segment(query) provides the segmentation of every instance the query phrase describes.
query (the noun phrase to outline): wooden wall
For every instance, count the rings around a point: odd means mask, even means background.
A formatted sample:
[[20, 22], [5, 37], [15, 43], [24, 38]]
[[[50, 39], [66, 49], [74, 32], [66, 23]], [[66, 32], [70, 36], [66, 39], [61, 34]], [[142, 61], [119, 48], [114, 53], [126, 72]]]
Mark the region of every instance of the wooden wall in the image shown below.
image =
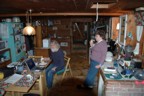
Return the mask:
[[[78, 36], [78, 35], [72, 33], [72, 27], [73, 29], [72, 22], [83, 22], [81, 23], [88, 22], [92, 22], [94, 19], [91, 17], [85, 18], [81, 17], [75, 18], [77, 17], [72, 18], [74, 17], [55, 17], [51, 18], [46, 18], [43, 20], [41, 20], [43, 24], [40, 26], [42, 26], [41, 33], [42, 31], [41, 35], [42, 33], [42, 38], [47, 38], [49, 34], [52, 37], [54, 37], [55, 32], [56, 34], [57, 39], [59, 37], [65, 38], [66, 37], [71, 38], [69, 39], [68, 40], [69, 44], [70, 42], [70, 47], [72, 47], [72, 39], [73, 35], [77, 35], [74, 37]], [[136, 21], [135, 15], [131, 13], [132, 14], [128, 14], [127, 27], [127, 34], [130, 32], [132, 33], [133, 39], [131, 39], [127, 36], [126, 39], [126, 44], [129, 44], [133, 46], [133, 50], [135, 48], [136, 44], [136, 24], [135, 19]], [[116, 29], [116, 26], [119, 21], [118, 17], [112, 17], [112, 27], [111, 25], [112, 29], [112, 38], [114, 41], [117, 37], [117, 33], [118, 33]], [[142, 47], [144, 46], [143, 42], [144, 44], [144, 31], [142, 37], [142, 38], [140, 42], [140, 53], [142, 53]], [[52, 20], [53, 24], [53, 26], [49, 26], [47, 25], [48, 21], [48, 19]], [[56, 30], [54, 30], [54, 27], [58, 29]], [[67, 51], [71, 50], [71, 48], [67, 48], [70, 49]], [[62, 40], [61, 38], [60, 42]]]
[[134, 14], [128, 14], [127, 27], [127, 34], [130, 32], [132, 33], [133, 39], [132, 41], [127, 35], [126, 39], [126, 44], [132, 45], [134, 48], [136, 44], [136, 25], [135, 18]]
[[118, 20], [120, 20], [119, 17], [112, 17], [111, 20], [111, 30], [112, 34], [111, 39], [116, 40], [117, 39], [119, 34], [118, 35], [118, 30], [116, 29], [117, 25], [120, 21]]
[[[73, 22], [82, 22], [84, 24], [86, 22], [90, 22], [92, 21], [91, 17], [86, 18], [82, 17], [77, 17], [79, 18], [73, 17], [48, 17], [50, 18], [46, 18], [42, 19], [42, 18], [36, 20], [41, 22], [40, 23], [39, 25], [35, 27], [37, 33], [36, 34], [34, 40], [35, 47], [40, 48], [42, 47], [42, 39], [47, 38], [51, 38], [51, 40], [57, 40], [60, 44], [62, 49], [66, 51], [69, 54], [71, 54], [71, 50], [73, 42], [73, 35], [76, 36], [77, 36], [77, 34], [73, 34], [72, 31], [73, 26], [72, 25]], [[51, 22], [51, 25], [48, 24], [48, 22]], [[78, 38], [77, 38], [75, 39], [80, 39]]]
[[[137, 42], [137, 41], [136, 37], [137, 39], [136, 34], [136, 18], [134, 14], [135, 13], [130, 13], [132, 14], [128, 14], [127, 27], [127, 35], [125, 39], [126, 39], [126, 45], [132, 45], [134, 50], [135, 47]], [[119, 21], [119, 17], [112, 17], [111, 20], [112, 24], [111, 22], [111, 26], [112, 38], [110, 39], [116, 40], [117, 37], [118, 39], [118, 34], [116, 33], [118, 33], [116, 29], [116, 26]], [[140, 55], [142, 55], [142, 49], [144, 49], [144, 29], [143, 32], [140, 42]], [[129, 33], [132, 33], [133, 39], [130, 39], [128, 36]], [[144, 55], [144, 52], [143, 53]]]
[[[136, 20], [135, 22], [136, 19], [134, 14], [128, 14], [127, 27], [127, 34], [130, 32], [132, 33], [133, 39], [130, 39], [127, 35], [126, 39], [126, 44], [129, 44], [133, 46], [134, 49], [135, 47], [137, 42], [136, 35]], [[143, 34], [140, 41], [140, 56], [142, 53], [142, 49], [144, 41], [144, 32], [143, 30]]]

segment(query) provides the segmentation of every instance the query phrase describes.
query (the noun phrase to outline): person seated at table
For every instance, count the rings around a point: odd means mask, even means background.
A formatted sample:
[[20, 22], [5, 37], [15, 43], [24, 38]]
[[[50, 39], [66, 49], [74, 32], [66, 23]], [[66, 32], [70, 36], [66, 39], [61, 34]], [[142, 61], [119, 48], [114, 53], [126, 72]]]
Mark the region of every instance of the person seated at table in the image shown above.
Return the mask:
[[59, 43], [55, 40], [54, 40], [50, 42], [50, 51], [51, 49], [50, 53], [50, 57], [48, 58], [47, 59], [47, 60], [50, 59], [52, 62], [48, 67], [45, 72], [46, 72], [46, 78], [47, 86], [49, 89], [52, 88], [53, 81], [53, 77], [56, 72], [64, 68], [64, 55], [63, 51], [60, 47]]

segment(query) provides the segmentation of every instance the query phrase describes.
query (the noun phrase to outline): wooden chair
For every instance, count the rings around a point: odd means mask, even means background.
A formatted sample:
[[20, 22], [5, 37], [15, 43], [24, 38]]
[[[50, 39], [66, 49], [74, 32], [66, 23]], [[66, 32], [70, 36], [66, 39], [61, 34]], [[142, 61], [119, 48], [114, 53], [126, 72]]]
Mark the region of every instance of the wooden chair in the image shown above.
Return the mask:
[[65, 77], [68, 71], [69, 73], [70, 71], [70, 75], [73, 76], [70, 64], [70, 60], [71, 58], [66, 56], [64, 57], [65, 63], [65, 68], [59, 71], [55, 74], [55, 77], [59, 76], [57, 75], [62, 75], [61, 79], [62, 81]]

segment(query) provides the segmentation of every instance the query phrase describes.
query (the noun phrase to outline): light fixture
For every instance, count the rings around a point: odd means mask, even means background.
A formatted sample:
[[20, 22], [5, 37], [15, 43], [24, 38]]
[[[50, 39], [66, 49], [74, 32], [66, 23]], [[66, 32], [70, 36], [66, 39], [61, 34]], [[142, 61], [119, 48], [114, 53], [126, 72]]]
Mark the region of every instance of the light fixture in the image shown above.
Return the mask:
[[35, 35], [35, 33], [36, 33], [34, 28], [32, 26], [32, 19], [31, 14], [32, 10], [31, 9], [27, 11], [26, 14], [26, 22], [27, 20], [26, 26], [23, 30], [23, 34], [26, 35]]

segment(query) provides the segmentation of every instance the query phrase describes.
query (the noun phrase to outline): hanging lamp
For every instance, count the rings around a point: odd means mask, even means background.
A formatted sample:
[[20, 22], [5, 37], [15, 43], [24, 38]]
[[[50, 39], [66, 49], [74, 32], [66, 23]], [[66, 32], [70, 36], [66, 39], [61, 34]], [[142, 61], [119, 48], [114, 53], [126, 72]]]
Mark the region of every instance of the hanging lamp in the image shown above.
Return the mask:
[[36, 33], [34, 28], [32, 26], [32, 19], [31, 14], [32, 10], [31, 9], [27, 11], [26, 14], [26, 22], [27, 20], [26, 26], [23, 30], [23, 35], [35, 35], [35, 33]]

